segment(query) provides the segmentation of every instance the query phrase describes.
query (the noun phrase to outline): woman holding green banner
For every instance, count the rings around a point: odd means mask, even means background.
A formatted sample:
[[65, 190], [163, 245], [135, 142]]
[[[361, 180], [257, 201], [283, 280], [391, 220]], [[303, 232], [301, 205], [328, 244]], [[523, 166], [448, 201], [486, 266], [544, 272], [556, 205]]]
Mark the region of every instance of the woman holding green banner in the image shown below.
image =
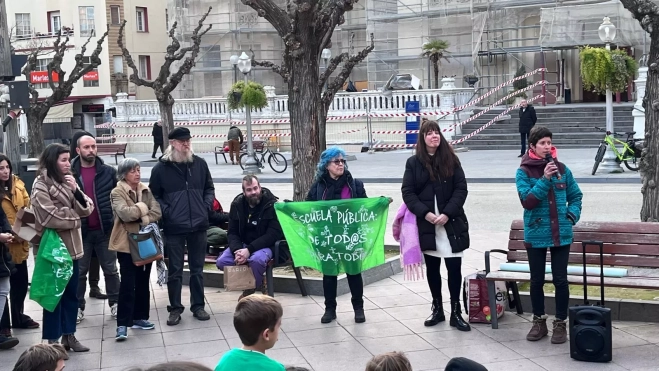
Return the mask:
[[467, 220], [463, 207], [468, 193], [465, 175], [457, 155], [441, 133], [439, 126], [436, 121], [426, 121], [421, 125], [417, 143], [416, 154], [407, 160], [403, 178], [402, 191], [403, 200], [409, 211], [416, 216], [420, 248], [423, 253], [426, 265], [427, 277], [433, 300], [431, 316], [425, 321], [424, 326], [433, 326], [445, 320], [442, 304], [441, 279], [440, 271], [441, 261], [444, 258], [448, 273], [448, 281], [451, 303], [450, 325], [461, 331], [470, 331], [470, 325], [461, 317], [460, 292], [462, 281], [461, 267], [463, 251], [469, 248], [469, 237]]
[[[321, 154], [314, 182], [309, 191], [306, 201], [316, 201], [358, 198], [367, 198], [363, 182], [353, 178], [347, 168], [345, 151], [338, 147], [330, 147]], [[323, 275], [323, 286], [325, 301], [325, 312], [321, 319], [321, 323], [329, 323], [336, 318], [337, 276]], [[347, 279], [352, 296], [351, 300], [355, 314], [355, 323], [365, 323], [363, 292], [363, 282], [361, 274], [347, 274]]]

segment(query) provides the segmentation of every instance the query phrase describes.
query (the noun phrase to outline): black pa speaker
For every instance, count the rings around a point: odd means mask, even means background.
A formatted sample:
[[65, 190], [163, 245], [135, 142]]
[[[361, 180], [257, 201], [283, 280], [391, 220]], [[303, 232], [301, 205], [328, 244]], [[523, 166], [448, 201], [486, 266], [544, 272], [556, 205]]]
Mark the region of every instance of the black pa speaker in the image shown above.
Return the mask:
[[[612, 359], [612, 334], [611, 309], [604, 307], [604, 286], [603, 263], [603, 243], [598, 241], [582, 242], [583, 248], [583, 258], [584, 304], [569, 308], [570, 355], [574, 360], [589, 362], [610, 362]], [[587, 294], [586, 255], [585, 254], [587, 245], [599, 245], [600, 249], [600, 267], [601, 301], [595, 305], [590, 305], [588, 301]]]

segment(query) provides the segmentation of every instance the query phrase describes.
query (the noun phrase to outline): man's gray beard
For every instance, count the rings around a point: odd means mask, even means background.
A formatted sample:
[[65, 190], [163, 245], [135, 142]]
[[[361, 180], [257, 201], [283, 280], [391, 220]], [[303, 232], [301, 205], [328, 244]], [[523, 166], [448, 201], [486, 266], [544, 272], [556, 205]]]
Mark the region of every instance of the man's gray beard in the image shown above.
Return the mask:
[[172, 162], [179, 163], [189, 163], [193, 162], [193, 150], [191, 146], [188, 153], [184, 154], [176, 150], [173, 146], [169, 146], [165, 152], [163, 156], [165, 158], [169, 158]]
[[255, 198], [248, 197], [248, 202], [249, 206], [253, 208], [257, 206], [260, 202], [261, 201], [261, 197]]

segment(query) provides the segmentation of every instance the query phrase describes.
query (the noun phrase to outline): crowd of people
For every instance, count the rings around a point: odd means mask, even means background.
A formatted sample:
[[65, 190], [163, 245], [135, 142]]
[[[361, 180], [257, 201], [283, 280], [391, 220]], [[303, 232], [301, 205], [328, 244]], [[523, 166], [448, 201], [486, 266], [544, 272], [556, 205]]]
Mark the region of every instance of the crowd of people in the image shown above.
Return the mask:
[[[168, 263], [157, 261], [158, 283], [167, 285], [169, 300], [167, 326], [180, 324], [185, 307], [182, 301], [183, 269], [186, 257], [189, 269], [190, 311], [198, 321], [207, 321], [211, 317], [205, 309], [203, 271], [210, 230], [228, 222], [226, 234], [228, 246], [217, 260], [217, 268], [247, 264], [255, 275], [256, 287], [242, 292], [234, 317], [234, 325], [245, 347], [225, 354], [215, 370], [235, 369], [247, 359], [262, 365], [264, 370], [281, 370], [284, 366], [261, 355], [276, 343], [283, 310], [273, 298], [255, 294], [257, 290], [266, 291], [264, 276], [275, 242], [285, 238], [273, 207], [278, 198], [252, 175], [242, 179], [242, 192], [233, 200], [228, 214], [223, 212], [215, 197], [215, 189], [207, 163], [192, 152], [190, 131], [182, 126], [169, 132], [169, 145], [152, 169], [149, 185], [141, 183], [140, 161], [127, 157], [115, 168], [106, 164], [97, 156], [96, 141], [90, 133], [78, 133], [71, 145], [75, 147], [75, 158], [71, 158], [71, 149], [61, 144], [50, 144], [39, 157], [37, 175], [29, 196], [24, 183], [13, 173], [8, 157], [0, 156], [0, 192], [2, 196], [0, 246], [0, 306], [1, 316], [0, 349], [10, 348], [18, 343], [9, 330], [9, 316], [14, 328], [39, 328], [39, 324], [23, 313], [28, 283], [27, 266], [28, 244], [11, 233], [18, 209], [30, 207], [35, 216], [37, 233], [49, 228], [57, 232], [73, 261], [72, 275], [54, 311], [43, 310], [42, 339], [54, 347], [38, 346], [33, 349], [34, 354], [49, 354], [48, 362], [67, 360], [69, 351], [82, 352], [90, 351], [75, 337], [76, 325], [84, 319], [87, 276], [92, 274], [94, 256], [104, 274], [110, 313], [117, 320], [116, 341], [128, 339], [128, 329], [149, 330], [156, 327], [149, 320], [149, 295], [151, 263], [137, 265], [131, 253], [129, 237], [146, 229], [151, 230]], [[405, 207], [415, 216], [420, 249], [423, 255], [432, 302], [425, 326], [434, 326], [445, 320], [442, 295], [440, 269], [442, 258], [447, 268], [450, 299], [450, 325], [461, 331], [470, 331], [470, 325], [463, 319], [460, 298], [463, 253], [470, 246], [468, 221], [464, 209], [468, 191], [465, 173], [458, 158], [435, 122], [426, 120], [420, 127], [417, 152], [407, 160], [401, 190]], [[536, 341], [547, 335], [543, 288], [546, 254], [549, 249], [557, 298], [552, 343], [565, 343], [568, 296], [566, 273], [573, 226], [579, 220], [582, 194], [569, 169], [558, 161], [550, 130], [534, 126], [529, 136], [529, 151], [525, 152], [517, 176], [517, 188], [524, 212], [525, 236], [531, 272], [531, 294], [534, 318], [527, 340]], [[366, 198], [365, 185], [347, 170], [346, 152], [333, 146], [321, 154], [314, 182], [306, 196], [307, 201]], [[337, 276], [324, 275], [323, 280], [325, 310], [320, 321], [325, 324], [336, 319]], [[362, 276], [348, 275], [355, 323], [365, 322]], [[406, 370], [401, 354], [396, 353], [371, 360], [366, 370]], [[389, 368], [390, 361], [403, 366]]]

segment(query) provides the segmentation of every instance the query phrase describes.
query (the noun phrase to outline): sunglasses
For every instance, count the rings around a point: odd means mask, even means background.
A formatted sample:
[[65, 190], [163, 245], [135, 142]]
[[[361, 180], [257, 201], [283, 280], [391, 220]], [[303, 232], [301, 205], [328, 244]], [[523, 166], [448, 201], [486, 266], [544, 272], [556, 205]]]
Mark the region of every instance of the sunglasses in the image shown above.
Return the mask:
[[346, 164], [346, 160], [344, 159], [339, 159], [335, 160], [330, 161], [337, 166], [340, 165], [344, 165]]

